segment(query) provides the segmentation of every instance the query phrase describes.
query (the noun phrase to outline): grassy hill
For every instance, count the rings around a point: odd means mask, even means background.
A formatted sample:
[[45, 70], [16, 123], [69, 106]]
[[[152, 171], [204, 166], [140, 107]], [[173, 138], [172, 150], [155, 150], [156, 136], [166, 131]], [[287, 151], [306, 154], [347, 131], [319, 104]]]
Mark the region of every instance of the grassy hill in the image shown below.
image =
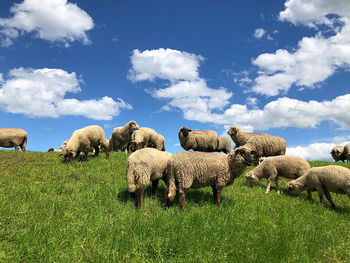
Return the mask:
[[[55, 153], [0, 151], [0, 262], [347, 262], [350, 257], [350, 200], [344, 195], [331, 194], [338, 209], [334, 211], [320, 206], [316, 192], [313, 196], [314, 202], [309, 202], [305, 193], [298, 197], [290, 196], [286, 190], [286, 180], [281, 180], [282, 193], [278, 196], [272, 187], [270, 195], [265, 195], [266, 179], [252, 188], [246, 187], [243, 175], [233, 184], [222, 191], [222, 206], [219, 210], [213, 203], [211, 188], [189, 191], [185, 211], [180, 211], [177, 200], [169, 210], [162, 209], [164, 190], [164, 183], [160, 184], [156, 198], [150, 199], [150, 187], [147, 190], [142, 209], [137, 211], [126, 189], [125, 166], [127, 155], [119, 153], [112, 153], [108, 161], [103, 154], [97, 158], [91, 158], [86, 162], [62, 163], [62, 159]], [[311, 162], [311, 166], [323, 166], [331, 163], [323, 162]], [[340, 164], [349, 168], [350, 164]]]

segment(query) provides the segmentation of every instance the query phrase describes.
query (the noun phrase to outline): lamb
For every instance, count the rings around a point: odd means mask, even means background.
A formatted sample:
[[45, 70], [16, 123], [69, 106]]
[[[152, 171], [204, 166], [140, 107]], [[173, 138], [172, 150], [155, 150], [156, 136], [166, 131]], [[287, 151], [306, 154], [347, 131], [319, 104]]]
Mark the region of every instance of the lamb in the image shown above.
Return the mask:
[[26, 131], [22, 129], [16, 128], [0, 128], [0, 147], [9, 148], [10, 148], [14, 147], [16, 151], [18, 151], [20, 146], [22, 151], [26, 151], [26, 146], [28, 135]]
[[116, 151], [127, 152], [127, 147], [131, 140], [131, 137], [134, 131], [139, 129], [139, 127], [136, 121], [131, 121], [122, 127], [118, 127], [114, 128], [109, 140], [110, 142], [110, 150], [112, 151]]
[[264, 157], [282, 155], [284, 155], [286, 151], [286, 142], [283, 138], [276, 136], [272, 136], [267, 134], [265, 135], [257, 135], [250, 138], [245, 145], [235, 148], [248, 153], [254, 155], [256, 160], [260, 161], [260, 157]]
[[167, 162], [171, 155], [171, 153], [164, 151], [160, 151], [156, 149], [152, 148], [145, 148], [137, 151], [133, 153], [128, 157], [127, 162], [127, 174], [126, 174], [129, 192], [134, 196], [136, 191], [135, 204], [136, 208], [140, 208], [142, 206], [144, 189], [146, 188], [148, 184], [152, 181], [152, 196], [154, 196], [158, 185], [159, 179], [163, 179], [165, 181], [164, 177], [164, 173], [167, 165]]
[[178, 135], [182, 148], [187, 151], [191, 149], [194, 151], [211, 152], [213, 152], [217, 150], [218, 146], [218, 140], [219, 142], [218, 136], [216, 132], [211, 130], [191, 130], [184, 126], [179, 129]]
[[75, 157], [79, 156], [80, 152], [84, 152], [86, 161], [88, 157], [88, 153], [91, 149], [91, 147], [95, 149], [95, 156], [98, 156], [99, 152], [99, 146], [105, 149], [106, 153], [106, 158], [110, 157], [109, 156], [109, 147], [107, 139], [106, 141], [104, 130], [100, 126], [96, 125], [90, 125], [92, 126], [87, 126], [81, 129], [75, 130], [72, 136], [67, 143], [66, 148], [62, 150], [62, 154], [67, 162], [68, 161]]
[[276, 190], [278, 194], [280, 193], [278, 181], [279, 177], [282, 177], [290, 179], [296, 179], [300, 177], [306, 173], [310, 168], [309, 163], [300, 157], [290, 156], [282, 155], [284, 156], [276, 156], [267, 158], [255, 168], [246, 174], [246, 180], [248, 185], [251, 185], [252, 183], [256, 183], [263, 178], [266, 178], [268, 182], [266, 189], [266, 194], [269, 194], [271, 184], [273, 180], [276, 186]]
[[248, 140], [252, 137], [258, 135], [268, 135], [265, 133], [261, 133], [243, 132], [239, 127], [235, 126], [231, 126], [227, 133], [232, 139], [235, 144], [235, 148], [242, 146], [247, 143]]
[[[336, 209], [331, 197], [330, 192], [339, 194], [347, 194], [350, 200], [350, 170], [347, 168], [335, 165], [328, 165], [330, 166], [319, 167], [315, 167], [311, 168], [308, 172], [299, 178], [288, 183], [287, 187], [292, 194], [299, 194], [302, 190], [317, 191], [322, 205], [326, 205], [324, 203], [323, 195], [325, 194], [330, 204], [332, 209]], [[307, 197], [311, 200], [312, 199], [311, 192], [309, 192]]]
[[186, 192], [191, 188], [195, 189], [210, 186], [212, 187], [214, 198], [214, 202], [219, 208], [221, 204], [221, 192], [224, 187], [233, 183], [235, 179], [241, 175], [247, 166], [252, 164], [252, 156], [236, 149], [228, 154], [218, 153], [194, 152], [178, 152], [171, 156], [168, 162], [166, 170], [167, 184], [165, 191], [165, 204], [168, 208], [176, 195], [176, 188], [178, 188], [179, 196], [179, 203], [181, 208], [184, 209]]
[[221, 152], [221, 151], [227, 154], [228, 153], [231, 151], [231, 143], [229, 139], [225, 137], [219, 137], [218, 140], [218, 145], [216, 150], [217, 152]]
[[131, 152], [147, 147], [155, 148], [156, 149], [162, 151], [166, 151], [165, 146], [165, 141], [164, 137], [160, 134], [157, 133], [154, 129], [145, 127], [142, 127], [135, 131], [135, 132], [132, 136], [131, 141], [128, 147]]

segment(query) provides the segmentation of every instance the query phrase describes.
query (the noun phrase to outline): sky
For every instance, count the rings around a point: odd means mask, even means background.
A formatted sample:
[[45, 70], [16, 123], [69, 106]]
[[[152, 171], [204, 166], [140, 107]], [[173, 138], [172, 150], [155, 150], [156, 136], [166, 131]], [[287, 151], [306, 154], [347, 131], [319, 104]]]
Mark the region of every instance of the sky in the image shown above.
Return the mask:
[[28, 133], [27, 151], [46, 151], [52, 147], [58, 149], [63, 141], [69, 138], [74, 131], [88, 125], [99, 125], [104, 128], [108, 140], [114, 127], [122, 126], [133, 119], [142, 127], [151, 127], [165, 137], [165, 146], [168, 151], [174, 153], [182, 150], [178, 138], [178, 131], [182, 125], [192, 129], [214, 129], [219, 135], [229, 137], [226, 133], [230, 126], [239, 126], [245, 131], [263, 132], [282, 137], [287, 141], [287, 154], [299, 156], [308, 160], [331, 160], [330, 151], [334, 145], [345, 145], [350, 139], [350, 1], [340, 0], [212, 1], [206, 0], [180, 1], [122, 1], [114, 0], [92, 1], [54, 0], [1, 0], [0, 5], [0, 117], [1, 127], [13, 127], [25, 129]]

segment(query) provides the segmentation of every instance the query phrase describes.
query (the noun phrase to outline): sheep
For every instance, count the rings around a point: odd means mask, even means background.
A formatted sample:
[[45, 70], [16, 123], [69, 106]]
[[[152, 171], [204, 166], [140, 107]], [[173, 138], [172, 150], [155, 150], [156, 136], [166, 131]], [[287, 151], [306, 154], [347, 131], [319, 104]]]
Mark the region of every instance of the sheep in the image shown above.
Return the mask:
[[225, 137], [219, 137], [218, 140], [218, 145], [216, 151], [219, 152], [223, 151], [223, 152], [227, 154], [228, 153], [231, 151], [231, 143], [229, 139]]
[[263, 178], [266, 178], [268, 182], [266, 189], [266, 194], [269, 194], [271, 184], [273, 180], [276, 186], [276, 190], [278, 194], [280, 193], [278, 181], [279, 177], [282, 177], [290, 179], [295, 179], [300, 177], [306, 173], [310, 168], [309, 163], [300, 157], [290, 156], [282, 155], [284, 156], [276, 156], [267, 158], [255, 168], [246, 174], [246, 180], [248, 185], [252, 185], [252, 183], [256, 183]]
[[340, 161], [344, 162], [346, 159], [344, 152], [344, 146], [336, 146], [331, 149], [331, 154], [332, 158], [336, 161], [334, 162]]
[[132, 135], [134, 131], [139, 129], [139, 127], [136, 121], [131, 121], [122, 127], [118, 127], [114, 128], [109, 140], [110, 142], [110, 150], [113, 151], [117, 151], [126, 152], [128, 151], [127, 147], [130, 142], [131, 138]]
[[16, 128], [0, 128], [0, 147], [9, 148], [10, 148], [14, 147], [16, 151], [18, 151], [20, 146], [22, 151], [26, 151], [26, 146], [28, 135], [26, 131], [22, 129]]
[[218, 136], [216, 132], [211, 130], [191, 130], [184, 126], [179, 129], [178, 135], [180, 142], [182, 148], [187, 151], [191, 149], [194, 151], [211, 152], [213, 152], [217, 150], [218, 146], [218, 140], [219, 142]]
[[261, 133], [243, 132], [239, 127], [235, 126], [231, 126], [227, 133], [232, 139], [235, 144], [235, 148], [245, 145], [249, 139], [250, 138], [257, 135], [268, 135], [265, 133]]
[[47, 151], [50, 152], [60, 152], [61, 154], [62, 150], [63, 149], [58, 150], [58, 149], [51, 148]]
[[[331, 197], [330, 192], [339, 194], [347, 194], [350, 200], [350, 169], [336, 165], [328, 165], [330, 166], [319, 167], [315, 167], [311, 168], [308, 172], [299, 178], [288, 183], [287, 187], [290, 193], [295, 194], [299, 194], [302, 190], [317, 191], [322, 205], [325, 205], [323, 197], [324, 193], [330, 204], [332, 209], [336, 209]], [[311, 192], [308, 193], [308, 198], [312, 200]]]
[[165, 146], [165, 141], [164, 137], [160, 134], [157, 133], [154, 129], [145, 127], [142, 127], [137, 130], [134, 133], [131, 138], [131, 141], [128, 147], [131, 152], [133, 152], [140, 149], [148, 147], [154, 148], [161, 151], [166, 151]]
[[64, 157], [65, 161], [68, 161], [75, 157], [79, 156], [80, 152], [84, 152], [86, 161], [88, 157], [88, 153], [91, 149], [91, 147], [95, 149], [95, 156], [98, 156], [99, 152], [99, 146], [105, 149], [106, 153], [106, 160], [109, 156], [109, 146], [105, 136], [104, 130], [100, 126], [96, 125], [90, 125], [92, 126], [87, 126], [81, 129], [79, 129], [73, 132], [72, 136], [67, 143], [66, 148], [62, 150], [62, 154]]
[[240, 146], [235, 149], [240, 149], [240, 150], [250, 154], [254, 155], [256, 160], [259, 161], [261, 157], [275, 156], [280, 155], [284, 155], [286, 151], [286, 142], [283, 138], [276, 136], [272, 136], [267, 134], [265, 135], [258, 135], [254, 136], [249, 139], [248, 139], [247, 143], [242, 146]]
[[132, 196], [136, 193], [135, 200], [135, 204], [136, 208], [140, 208], [142, 206], [144, 190], [148, 184], [152, 181], [152, 196], [154, 196], [158, 185], [159, 179], [163, 179], [165, 181], [164, 177], [164, 173], [167, 165], [167, 162], [171, 155], [171, 153], [164, 151], [160, 151], [156, 149], [152, 148], [145, 148], [138, 150], [130, 155], [127, 160], [127, 169], [126, 178], [127, 176], [128, 189]]
[[179, 196], [179, 204], [181, 209], [184, 209], [186, 192], [191, 188], [195, 189], [210, 186], [212, 187], [214, 198], [214, 202], [219, 208], [221, 205], [221, 191], [224, 187], [233, 183], [235, 179], [241, 175], [247, 166], [252, 164], [252, 156], [236, 149], [228, 154], [220, 153], [192, 152], [178, 152], [171, 156], [168, 162], [166, 170], [167, 186], [165, 190], [165, 204], [168, 208], [176, 195], [176, 188], [178, 188]]

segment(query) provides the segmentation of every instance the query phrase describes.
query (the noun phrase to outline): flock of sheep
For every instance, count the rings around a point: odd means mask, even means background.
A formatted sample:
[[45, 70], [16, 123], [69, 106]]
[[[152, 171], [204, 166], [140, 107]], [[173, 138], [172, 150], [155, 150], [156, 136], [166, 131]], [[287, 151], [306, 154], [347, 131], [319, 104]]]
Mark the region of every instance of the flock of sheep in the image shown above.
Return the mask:
[[[110, 151], [132, 152], [127, 161], [126, 173], [128, 189], [135, 201], [135, 205], [138, 209], [142, 206], [144, 190], [152, 181], [152, 195], [154, 195], [161, 178], [165, 183], [165, 206], [169, 207], [178, 192], [179, 198], [179, 206], [184, 209], [186, 201], [186, 192], [191, 188], [196, 189], [211, 186], [213, 191], [214, 202], [217, 206], [221, 206], [221, 192], [224, 187], [233, 183], [235, 179], [243, 173], [246, 167], [252, 165], [254, 160], [259, 162], [258, 166], [246, 174], [247, 185], [251, 185], [263, 178], [267, 179], [266, 193], [269, 193], [272, 181], [276, 186], [276, 192], [280, 192], [278, 181], [279, 177], [293, 179], [287, 186], [290, 193], [297, 194], [306, 189], [310, 200], [312, 191], [317, 191], [321, 202], [324, 206], [324, 194], [328, 200], [332, 208], [336, 208], [329, 192], [345, 194], [350, 198], [350, 170], [340, 166], [331, 165], [323, 167], [310, 168], [309, 163], [301, 158], [292, 156], [286, 156], [286, 142], [283, 138], [263, 133], [255, 133], [243, 132], [239, 127], [233, 126], [227, 132], [235, 144], [235, 148], [231, 150], [231, 141], [227, 138], [218, 136], [216, 132], [211, 130], [192, 130], [182, 126], [178, 133], [181, 146], [185, 151], [172, 154], [166, 151], [164, 137], [151, 128], [141, 127], [134, 121], [130, 121], [124, 127], [116, 127], [107, 141], [104, 131], [100, 126], [95, 125], [84, 127], [73, 132], [72, 137], [62, 143], [61, 150], [49, 149], [49, 151], [59, 151], [66, 161], [76, 158], [83, 152], [87, 161], [89, 152], [95, 152], [95, 157], [101, 151], [106, 153], [107, 159]], [[27, 140], [27, 132], [21, 129], [11, 128], [1, 128], [0, 133], [0, 146], [8, 148], [15, 147], [16, 151], [20, 147], [24, 152]], [[331, 154], [335, 161], [340, 161], [350, 160], [350, 144], [343, 146], [336, 146], [331, 150]], [[260, 157], [267, 157], [261, 162]]]

